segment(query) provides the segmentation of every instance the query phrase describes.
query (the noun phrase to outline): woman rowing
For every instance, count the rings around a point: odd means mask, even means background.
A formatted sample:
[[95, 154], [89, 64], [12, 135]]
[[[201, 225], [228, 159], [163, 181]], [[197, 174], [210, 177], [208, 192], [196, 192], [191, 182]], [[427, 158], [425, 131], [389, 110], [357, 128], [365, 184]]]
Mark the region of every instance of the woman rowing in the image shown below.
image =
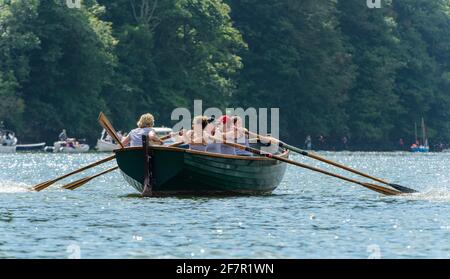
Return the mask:
[[208, 134], [206, 133], [205, 128], [207, 127], [208, 123], [208, 118], [204, 116], [196, 116], [198, 117], [194, 117], [192, 124], [192, 130], [190, 130], [185, 133], [185, 137], [184, 142], [187, 142], [189, 145], [189, 149], [199, 151], [201, 151], [205, 152], [207, 147]]
[[153, 128], [154, 124], [154, 118], [152, 114], [149, 113], [142, 115], [137, 123], [138, 128], [132, 130], [122, 141], [123, 146], [132, 146], [130, 147], [138, 146], [142, 146], [142, 136], [147, 135], [149, 138], [150, 144], [162, 145], [163, 141], [157, 136]]
[[220, 145], [220, 153], [223, 154], [232, 155], [236, 155], [236, 151], [234, 147], [224, 144], [224, 142], [234, 142], [235, 137], [234, 134], [234, 127], [232, 119], [228, 115], [224, 115], [219, 118], [219, 125], [216, 129], [215, 132], [214, 139], [219, 139], [219, 141], [216, 140], [215, 143], [219, 143]]
[[[244, 127], [243, 126], [242, 119], [238, 116], [234, 116], [231, 118], [234, 128], [233, 127], [234, 133], [234, 138], [236, 143], [248, 147], [250, 147], [249, 142], [249, 131]], [[252, 156], [254, 155], [250, 152], [243, 150], [239, 149], [235, 149], [236, 155], [243, 156]]]
[[212, 153], [221, 154], [221, 145], [222, 145], [221, 141], [214, 138], [218, 129], [218, 121], [215, 121], [215, 118], [210, 118], [209, 123], [205, 129], [206, 132], [209, 137], [206, 151]]

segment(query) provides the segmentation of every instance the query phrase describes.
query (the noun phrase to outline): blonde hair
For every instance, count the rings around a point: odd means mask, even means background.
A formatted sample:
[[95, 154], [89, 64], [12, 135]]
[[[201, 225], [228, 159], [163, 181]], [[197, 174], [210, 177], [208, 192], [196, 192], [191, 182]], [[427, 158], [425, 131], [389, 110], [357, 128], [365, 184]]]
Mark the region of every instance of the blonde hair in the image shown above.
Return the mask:
[[154, 125], [154, 118], [152, 114], [148, 113], [142, 115], [137, 123], [137, 126], [140, 128], [153, 127]]

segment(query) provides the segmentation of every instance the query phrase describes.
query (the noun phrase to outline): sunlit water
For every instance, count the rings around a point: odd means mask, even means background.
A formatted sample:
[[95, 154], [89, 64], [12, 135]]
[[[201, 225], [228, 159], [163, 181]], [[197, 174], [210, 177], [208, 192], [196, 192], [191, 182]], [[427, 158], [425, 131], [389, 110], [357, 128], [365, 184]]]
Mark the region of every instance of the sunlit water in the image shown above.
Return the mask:
[[[368, 153], [320, 153], [327, 157], [379, 177], [418, 189], [423, 193], [401, 197], [385, 197], [361, 187], [290, 166], [280, 187], [270, 196], [250, 197], [140, 198], [117, 172], [103, 176], [74, 191], [59, 189], [63, 184], [113, 166], [113, 162], [57, 184], [39, 193], [26, 191], [33, 184], [55, 177], [102, 158], [108, 154], [63, 155], [59, 154], [29, 154], [0, 155], [0, 258], [257, 258], [450, 258], [450, 154]], [[321, 163], [293, 155], [293, 159], [323, 167]]]

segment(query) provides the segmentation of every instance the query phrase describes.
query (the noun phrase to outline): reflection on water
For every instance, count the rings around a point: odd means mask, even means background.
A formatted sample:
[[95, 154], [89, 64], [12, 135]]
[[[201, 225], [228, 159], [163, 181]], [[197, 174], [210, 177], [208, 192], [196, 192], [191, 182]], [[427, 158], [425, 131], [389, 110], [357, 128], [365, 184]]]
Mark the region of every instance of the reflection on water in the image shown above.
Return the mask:
[[[105, 154], [24, 154], [0, 155], [0, 258], [217, 258], [221, 257], [260, 258], [450, 258], [450, 243], [448, 239], [450, 231], [450, 156], [445, 154], [374, 153], [326, 152], [324, 156], [365, 172], [421, 191], [421, 193], [396, 197], [383, 197], [364, 188], [290, 166], [283, 181], [273, 195], [253, 197], [185, 197], [143, 198], [124, 182], [120, 174], [116, 172], [99, 178], [74, 191], [60, 190], [62, 185], [87, 175], [91, 175], [113, 166], [113, 162], [56, 184], [40, 193], [29, 192], [28, 188], [35, 184], [55, 177], [106, 156]], [[293, 159], [342, 174], [346, 173], [306, 158], [293, 155]]]

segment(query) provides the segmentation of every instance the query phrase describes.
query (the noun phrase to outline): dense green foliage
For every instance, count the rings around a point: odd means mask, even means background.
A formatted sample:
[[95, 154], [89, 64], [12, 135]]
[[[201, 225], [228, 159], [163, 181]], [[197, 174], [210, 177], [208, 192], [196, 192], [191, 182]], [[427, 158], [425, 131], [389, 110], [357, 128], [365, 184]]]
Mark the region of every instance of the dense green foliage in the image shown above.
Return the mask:
[[127, 130], [133, 127], [138, 116], [144, 112], [153, 112], [159, 125], [174, 125], [169, 116], [175, 107], [192, 107], [194, 99], [202, 99], [205, 107], [280, 107], [281, 136], [292, 143], [302, 143], [306, 135], [312, 135], [314, 144], [319, 134], [326, 137], [330, 147], [337, 146], [343, 137], [347, 137], [351, 146], [358, 148], [386, 148], [395, 145], [401, 137], [408, 144], [414, 140], [414, 123], [425, 117], [431, 143], [450, 142], [450, 0], [384, 0], [381, 9], [369, 9], [363, 0], [83, 0], [81, 8], [69, 8], [64, 0], [0, 0], [0, 118], [8, 128], [16, 131], [21, 141], [54, 140], [60, 129], [66, 128], [70, 135], [95, 140], [100, 129], [95, 120], [100, 109], [107, 112], [117, 128]]

